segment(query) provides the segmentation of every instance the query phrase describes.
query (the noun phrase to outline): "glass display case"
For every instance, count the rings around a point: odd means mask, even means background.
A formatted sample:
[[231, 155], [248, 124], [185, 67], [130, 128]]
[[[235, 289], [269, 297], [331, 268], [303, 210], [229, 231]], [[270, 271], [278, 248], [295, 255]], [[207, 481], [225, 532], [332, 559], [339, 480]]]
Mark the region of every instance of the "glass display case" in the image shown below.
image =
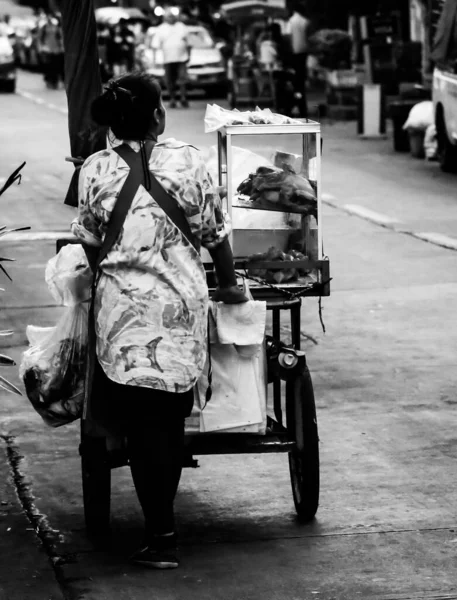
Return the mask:
[[242, 269], [250, 280], [251, 288], [264, 288], [274, 292], [274, 286], [297, 291], [309, 289], [309, 295], [329, 295], [329, 261], [323, 254], [322, 208], [321, 191], [321, 130], [319, 122], [308, 121], [301, 124], [273, 125], [230, 125], [218, 130], [218, 153], [219, 185], [227, 187], [227, 195], [224, 199], [225, 207], [232, 221], [231, 244], [238, 269]]

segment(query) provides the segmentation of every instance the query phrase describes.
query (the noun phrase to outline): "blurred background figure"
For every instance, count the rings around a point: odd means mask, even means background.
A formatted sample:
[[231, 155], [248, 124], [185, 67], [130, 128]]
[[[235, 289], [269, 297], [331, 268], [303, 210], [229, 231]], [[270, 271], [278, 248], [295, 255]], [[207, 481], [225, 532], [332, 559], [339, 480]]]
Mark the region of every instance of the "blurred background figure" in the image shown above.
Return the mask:
[[110, 44], [112, 44], [112, 34], [108, 25], [103, 23], [97, 23], [97, 37], [102, 81], [105, 82], [111, 78], [113, 74], [113, 65], [111, 61], [110, 50]]
[[170, 108], [176, 108], [176, 89], [179, 88], [181, 104], [184, 108], [188, 107], [187, 88], [187, 66], [190, 60], [191, 46], [190, 47], [188, 27], [178, 19], [178, 16], [173, 9], [167, 9], [164, 14], [163, 22], [158, 28], [153, 42], [154, 50], [162, 50], [166, 85], [170, 98]]
[[292, 6], [292, 14], [287, 23], [286, 30], [289, 40], [290, 47], [289, 64], [294, 73], [294, 87], [295, 93], [299, 95], [298, 100], [298, 105], [300, 117], [304, 118], [308, 117], [307, 97], [306, 90], [308, 74], [307, 64], [309, 53], [309, 45], [310, 21], [307, 17], [307, 12], [306, 3], [302, 1], [296, 1]]
[[259, 39], [259, 61], [263, 68], [268, 71], [273, 71], [275, 91], [276, 105], [275, 109], [280, 113], [291, 116], [295, 105], [294, 93], [296, 84], [295, 79], [295, 72], [290, 65], [290, 45], [282, 31], [281, 25], [277, 22], [273, 22], [268, 24], [265, 30], [261, 35]]
[[132, 71], [134, 67], [135, 45], [135, 35], [126, 19], [120, 19], [119, 23], [114, 26], [111, 38], [108, 37], [108, 54], [109, 58], [108, 61], [112, 66], [114, 76], [118, 76], [124, 73]]
[[217, 46], [220, 51], [223, 58], [225, 68], [227, 71], [229, 59], [233, 56], [235, 37], [236, 33], [235, 29], [224, 16], [217, 12], [217, 17], [213, 22], [212, 30]]
[[40, 49], [44, 66], [44, 79], [48, 88], [53, 89], [58, 89], [60, 82], [64, 83], [64, 52], [63, 37], [60, 20], [59, 16], [55, 13], [50, 13], [42, 23], [39, 34]]
[[2, 16], [0, 16], [0, 35], [9, 37], [13, 35], [14, 34], [14, 30], [10, 25], [10, 15], [6, 14]]

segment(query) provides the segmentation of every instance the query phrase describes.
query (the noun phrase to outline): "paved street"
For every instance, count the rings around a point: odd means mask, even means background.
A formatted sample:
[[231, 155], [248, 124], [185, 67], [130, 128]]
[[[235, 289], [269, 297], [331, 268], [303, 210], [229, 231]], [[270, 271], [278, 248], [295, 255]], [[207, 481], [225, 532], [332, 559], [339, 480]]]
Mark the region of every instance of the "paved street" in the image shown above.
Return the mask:
[[[319, 324], [317, 300], [306, 300], [303, 311], [303, 332], [316, 394], [321, 445], [321, 501], [316, 520], [306, 526], [296, 522], [285, 455], [201, 457], [199, 469], [184, 472], [177, 504], [183, 565], [174, 572], [151, 572], [130, 566], [126, 560], [141, 539], [141, 519], [128, 469], [113, 472], [113, 542], [108, 550], [95, 549], [84, 534], [77, 425], [54, 430], [45, 427], [25, 398], [0, 393], [0, 600], [147, 600], [261, 600], [354, 600], [457, 600], [456, 551], [457, 546], [456, 497], [457, 430], [455, 416], [457, 382], [455, 300], [457, 293], [457, 177], [442, 174], [436, 164], [393, 153], [391, 140], [357, 140], [355, 123], [324, 123], [324, 247], [331, 260], [332, 296], [323, 300], [326, 335]], [[1, 200], [0, 225], [32, 225], [32, 233], [2, 241], [1, 255], [16, 257], [12, 284], [2, 278], [0, 329], [14, 329], [15, 335], [1, 342], [5, 352], [20, 360], [27, 324], [54, 325], [59, 312], [44, 282], [44, 266], [54, 252], [54, 237], [67, 230], [75, 210], [62, 205], [72, 168], [63, 158], [69, 154], [64, 91], [46, 92], [38, 75], [22, 74], [17, 96], [0, 95], [0, 177], [5, 177], [25, 159], [23, 185], [9, 190]], [[205, 148], [215, 144], [215, 135], [203, 134], [204, 100], [193, 100], [191, 109], [169, 112], [168, 134]], [[18, 375], [10, 368], [11, 379], [20, 386]]]

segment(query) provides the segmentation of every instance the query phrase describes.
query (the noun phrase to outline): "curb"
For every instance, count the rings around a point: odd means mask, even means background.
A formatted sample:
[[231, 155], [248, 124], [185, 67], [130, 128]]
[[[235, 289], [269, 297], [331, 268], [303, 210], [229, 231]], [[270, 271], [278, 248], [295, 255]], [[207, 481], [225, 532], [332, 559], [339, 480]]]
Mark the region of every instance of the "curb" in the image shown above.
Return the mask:
[[43, 106], [48, 109], [66, 116], [68, 115], [68, 108], [60, 107], [53, 103], [45, 100], [28, 92], [20, 90], [16, 90], [16, 94], [38, 105]]
[[414, 232], [404, 227], [397, 219], [376, 212], [361, 206], [349, 204], [345, 205], [339, 205], [336, 201], [336, 197], [330, 194], [323, 193], [322, 196], [322, 203], [348, 215], [357, 217], [372, 223], [396, 233], [401, 234], [453, 251], [457, 251], [457, 239], [437, 232]]

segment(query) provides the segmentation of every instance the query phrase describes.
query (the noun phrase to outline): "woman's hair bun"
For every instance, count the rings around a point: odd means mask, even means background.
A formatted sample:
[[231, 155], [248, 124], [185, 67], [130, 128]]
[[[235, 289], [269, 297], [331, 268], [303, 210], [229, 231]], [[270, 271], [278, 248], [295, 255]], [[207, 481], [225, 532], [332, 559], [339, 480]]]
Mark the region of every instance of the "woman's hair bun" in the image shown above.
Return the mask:
[[143, 73], [130, 73], [108, 83], [105, 91], [101, 96], [94, 100], [91, 106], [91, 115], [94, 122], [100, 126], [109, 127], [117, 139], [125, 140], [144, 140], [148, 134], [154, 115], [155, 110], [161, 108], [161, 91], [159, 83], [150, 75]]
[[106, 90], [103, 94], [94, 100], [91, 106], [91, 115], [96, 124], [109, 127], [118, 122], [120, 116], [119, 111], [119, 105], [116, 101], [116, 98], [110, 90]]

